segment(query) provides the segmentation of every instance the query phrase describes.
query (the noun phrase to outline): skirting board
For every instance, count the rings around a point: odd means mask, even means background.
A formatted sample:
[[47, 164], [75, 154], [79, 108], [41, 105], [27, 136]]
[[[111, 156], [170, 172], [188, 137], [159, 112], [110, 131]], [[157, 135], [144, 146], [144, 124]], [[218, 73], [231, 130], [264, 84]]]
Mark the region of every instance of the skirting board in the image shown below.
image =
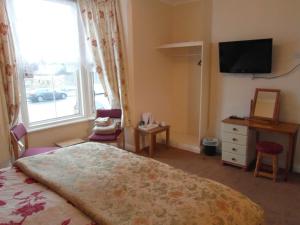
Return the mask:
[[127, 143], [125, 145], [125, 149], [131, 152], [135, 152], [135, 146]]
[[193, 145], [181, 143], [176, 143], [171, 141], [170, 144], [171, 147], [177, 148], [183, 150], [189, 151], [191, 152], [200, 154], [201, 150], [200, 146]]
[[[195, 153], [200, 153], [201, 151], [200, 147], [198, 146], [184, 144], [176, 143], [171, 142], [170, 145], [171, 146], [175, 148], [176, 148], [188, 151]], [[126, 150], [133, 152], [135, 151], [135, 146], [130, 144], [126, 144], [125, 146]], [[300, 165], [295, 165], [293, 171], [297, 173], [300, 173]]]
[[[186, 144], [176, 143], [172, 142], [171, 141], [170, 146], [176, 148], [183, 150], [189, 151], [195, 153], [200, 153], [201, 151], [199, 146], [190, 145]], [[127, 144], [125, 144], [125, 149], [129, 151], [134, 152], [135, 150], [135, 146], [130, 144], [125, 143]]]

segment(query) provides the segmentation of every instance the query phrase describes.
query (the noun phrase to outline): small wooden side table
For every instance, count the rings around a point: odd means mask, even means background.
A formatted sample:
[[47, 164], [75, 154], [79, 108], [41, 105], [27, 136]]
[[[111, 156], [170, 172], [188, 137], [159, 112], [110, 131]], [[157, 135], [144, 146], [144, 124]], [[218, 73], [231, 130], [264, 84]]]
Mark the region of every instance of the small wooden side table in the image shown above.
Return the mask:
[[161, 126], [148, 130], [144, 130], [139, 128], [135, 128], [135, 144], [136, 152], [139, 152], [140, 150], [140, 135], [142, 134], [146, 135], [150, 135], [150, 141], [149, 152], [149, 156], [152, 157], [155, 149], [156, 141], [156, 134], [163, 132], [167, 133], [166, 134], [166, 143], [167, 149], [169, 146], [169, 136], [170, 126]]

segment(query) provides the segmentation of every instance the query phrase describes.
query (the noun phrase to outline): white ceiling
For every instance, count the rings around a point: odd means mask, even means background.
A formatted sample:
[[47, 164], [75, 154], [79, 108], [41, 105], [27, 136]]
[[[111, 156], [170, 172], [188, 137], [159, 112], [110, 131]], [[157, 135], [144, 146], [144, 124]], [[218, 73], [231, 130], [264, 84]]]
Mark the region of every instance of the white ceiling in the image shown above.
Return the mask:
[[201, 0], [161, 0], [159, 1], [172, 5], [176, 6], [175, 5], [183, 4], [191, 2], [199, 1]]

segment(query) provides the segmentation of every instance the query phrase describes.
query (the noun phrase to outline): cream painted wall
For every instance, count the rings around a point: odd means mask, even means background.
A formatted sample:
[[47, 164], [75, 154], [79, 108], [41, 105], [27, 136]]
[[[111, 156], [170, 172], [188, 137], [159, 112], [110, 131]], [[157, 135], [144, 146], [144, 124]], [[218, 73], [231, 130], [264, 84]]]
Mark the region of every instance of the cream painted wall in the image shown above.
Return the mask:
[[87, 122], [82, 122], [66, 125], [60, 126], [38, 131], [36, 131], [29, 133], [29, 144], [31, 147], [44, 146], [53, 146], [57, 142], [63, 141], [75, 138], [86, 138], [91, 133], [92, 125], [92, 121], [85, 121]]
[[[201, 67], [197, 65], [201, 57], [200, 56], [186, 57], [171, 57], [172, 62], [170, 74], [170, 83], [172, 86], [172, 101], [173, 111], [171, 119], [172, 128], [170, 133], [186, 134], [190, 136], [198, 137], [199, 133], [199, 122], [200, 100], [200, 95]], [[201, 29], [194, 29], [202, 21], [202, 16], [199, 12], [200, 8], [200, 2], [185, 4], [172, 7], [172, 38], [171, 42], [194, 41], [198, 41], [202, 40]], [[182, 49], [184, 50], [173, 50], [173, 55], [186, 55], [194, 53], [191, 50]], [[199, 53], [202, 50], [199, 48], [195, 53]], [[198, 20], [198, 24], [194, 22]]]
[[[206, 126], [207, 117], [204, 117], [207, 113], [207, 100], [201, 103], [205, 108], [201, 112], [205, 114], [201, 122], [200, 121], [200, 107], [201, 85], [201, 76], [203, 76], [204, 86], [203, 92], [208, 95], [208, 82], [210, 64], [209, 63], [209, 49], [210, 35], [211, 1], [201, 0], [202, 1], [190, 2], [172, 7], [172, 42], [191, 41], [204, 41], [204, 56], [202, 60], [203, 72], [201, 75], [201, 66], [197, 65], [201, 58], [200, 56], [186, 57], [173, 57], [172, 62], [171, 74], [170, 78], [172, 82], [172, 101], [173, 103], [172, 130], [177, 133], [185, 133], [197, 138], [199, 135], [199, 122], [203, 128], [202, 137], [206, 134]], [[197, 54], [201, 53], [201, 49], [192, 49], [181, 52], [177, 50], [177, 54]]]
[[[171, 109], [168, 80], [169, 58], [160, 54], [156, 49], [160, 44], [170, 40], [171, 36], [171, 13], [170, 6], [162, 3], [158, 0], [119, 0], [123, 23], [127, 64], [129, 91], [129, 96], [132, 124], [134, 128], [139, 121], [142, 112], [152, 112], [156, 120], [163, 121], [168, 121]], [[126, 143], [127, 149], [134, 150], [134, 133], [132, 128], [127, 128], [125, 133], [126, 135]]]
[[[287, 76], [281, 78], [270, 80], [253, 80], [249, 77], [244, 77], [225, 75], [219, 73], [218, 62], [218, 54], [217, 43], [223, 41], [263, 38], [273, 38], [274, 43], [273, 66], [273, 70], [276, 75], [284, 72], [300, 61], [300, 59], [295, 59], [294, 54], [300, 52], [300, 31], [299, 26], [300, 16], [299, 12], [300, 6], [300, 1], [294, 0], [254, 0], [250, 1], [246, 0], [227, 0], [225, 1], [213, 0], [212, 27], [211, 76], [210, 118], [209, 121], [210, 133], [220, 137], [220, 126], [221, 120], [230, 115], [235, 114], [241, 116], [248, 116], [250, 100], [254, 97], [255, 88], [271, 88], [282, 89], [280, 119], [286, 121], [300, 123], [300, 94], [299, 90], [300, 80], [300, 69], [298, 69]], [[295, 158], [295, 165], [300, 172], [300, 139], [299, 136]], [[287, 138], [277, 135], [264, 135], [264, 138], [272, 140], [279, 140], [286, 145], [287, 143]], [[280, 156], [283, 160], [284, 155]]]
[[189, 2], [185, 4], [175, 5], [177, 6], [172, 7], [172, 41], [176, 42], [185, 41], [202, 40], [207, 42], [210, 38], [210, 30], [211, 26], [210, 22], [211, 12], [211, 1], [205, 0], [201, 0], [193, 2]]
[[[171, 89], [172, 99], [171, 98], [173, 111], [169, 121], [172, 125], [171, 134], [174, 132], [193, 136], [198, 138], [199, 132], [199, 122], [200, 100], [200, 89], [201, 67], [197, 65], [201, 56], [194, 56], [192, 57], [172, 57], [172, 66], [169, 74], [170, 76], [170, 85], [172, 85], [172, 91]], [[191, 54], [188, 52], [178, 52], [175, 54]]]
[[[184, 57], [180, 58], [170, 57], [167, 51], [157, 50], [158, 46], [165, 43], [185, 41], [202, 40], [209, 42], [210, 34], [210, 13], [211, 5], [209, 0], [206, 0], [174, 6], [165, 4], [158, 0], [130, 0], [129, 5], [131, 4], [132, 24], [132, 37], [127, 39], [127, 52], [129, 49], [129, 65], [133, 67], [129, 71], [129, 79], [133, 86], [130, 90], [133, 100], [134, 126], [140, 119], [141, 112], [152, 112], [156, 120], [160, 121], [164, 121], [171, 125], [171, 143], [173, 130], [188, 134], [194, 134], [197, 139], [199, 129], [200, 87], [200, 81], [201, 75], [200, 68], [197, 64], [199, 61], [199, 57], [187, 58]], [[208, 76], [209, 66], [208, 59], [209, 51], [207, 51], [203, 60], [205, 61], [205, 80], [208, 84]], [[207, 116], [207, 105], [204, 111]], [[204, 94], [208, 95], [208, 91]]]
[[160, 44], [168, 42], [171, 40], [171, 15], [170, 6], [162, 3], [158, 0], [132, 0], [133, 41], [134, 83], [134, 94], [135, 106], [134, 111], [136, 124], [140, 119], [141, 112], [152, 112], [156, 120], [168, 122], [171, 112], [170, 84], [170, 75], [169, 71], [170, 65], [170, 59], [166, 55], [162, 54], [156, 49]]

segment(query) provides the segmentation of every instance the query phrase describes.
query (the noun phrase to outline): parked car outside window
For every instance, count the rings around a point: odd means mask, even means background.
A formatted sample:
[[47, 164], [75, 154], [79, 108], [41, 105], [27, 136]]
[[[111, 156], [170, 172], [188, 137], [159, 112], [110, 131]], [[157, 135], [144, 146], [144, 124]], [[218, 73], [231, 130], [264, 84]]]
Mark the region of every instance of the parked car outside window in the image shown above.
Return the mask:
[[60, 91], [54, 91], [50, 89], [37, 89], [29, 93], [28, 99], [32, 102], [35, 102], [50, 101], [62, 99], [66, 99], [68, 95], [67, 94], [66, 92]]

